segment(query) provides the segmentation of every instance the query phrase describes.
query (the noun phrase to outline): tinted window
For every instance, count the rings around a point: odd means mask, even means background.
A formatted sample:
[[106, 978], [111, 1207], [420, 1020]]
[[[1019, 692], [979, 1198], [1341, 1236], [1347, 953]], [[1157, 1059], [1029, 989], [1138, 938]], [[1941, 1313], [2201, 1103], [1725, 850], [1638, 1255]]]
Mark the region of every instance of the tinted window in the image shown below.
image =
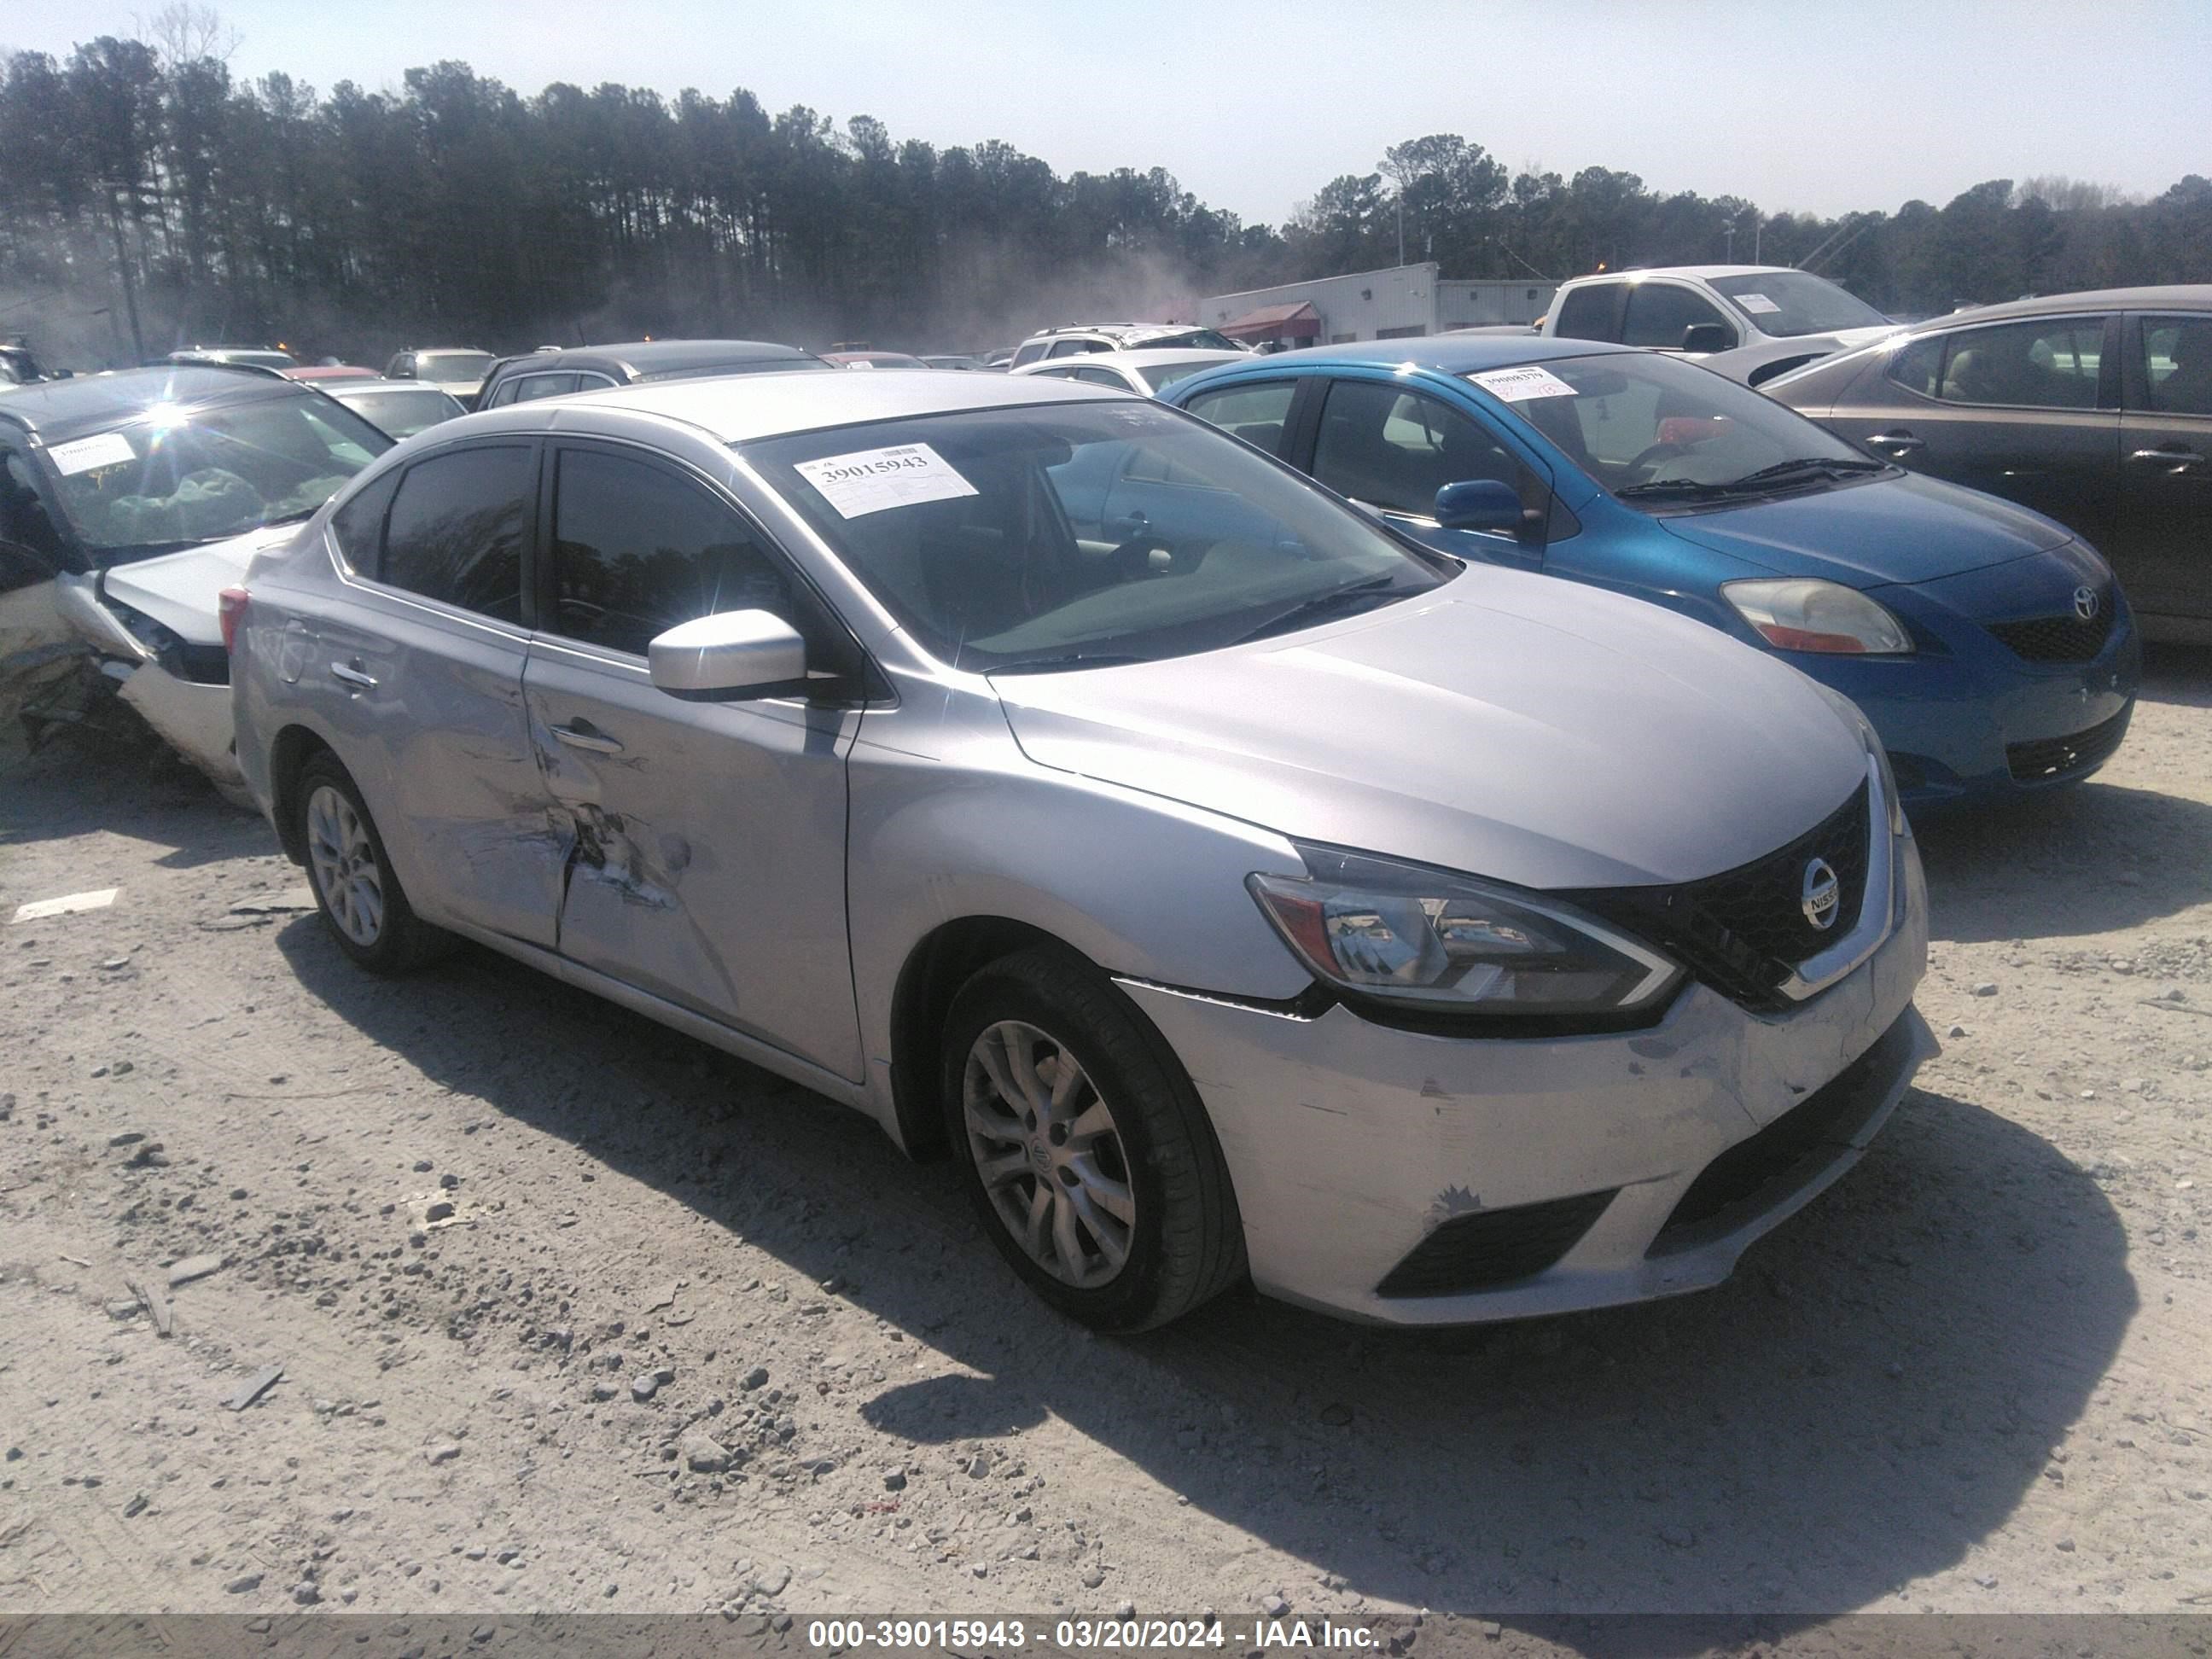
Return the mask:
[[2101, 319], [2077, 318], [2033, 321], [1955, 331], [1948, 335], [1938, 396], [1948, 401], [1978, 404], [2086, 409], [2096, 407], [2103, 325]]
[[1328, 487], [1369, 505], [1424, 517], [1434, 516], [1436, 492], [1448, 483], [1483, 478], [1504, 482], [1525, 496], [1526, 470], [1473, 420], [1436, 399], [1389, 385], [1346, 380], [1332, 384], [1325, 406], [1312, 470], [1314, 477]]
[[[1630, 288], [1622, 335], [1623, 344], [1681, 350], [1686, 329], [1696, 324], [1718, 324], [1727, 326], [1719, 311], [1692, 289], [1665, 282], [1646, 282]], [[1727, 331], [1732, 342], [1736, 331], [1731, 327]]]
[[569, 638], [643, 656], [651, 638], [681, 623], [716, 612], [764, 608], [796, 623], [784, 573], [738, 515], [702, 488], [647, 463], [594, 451], [569, 449], [560, 455], [555, 512], [553, 629]]
[[1013, 366], [1021, 367], [1036, 361], [1043, 356], [1046, 349], [1044, 343], [1031, 343], [1024, 344], [1018, 349], [1013, 359]]
[[573, 373], [550, 373], [523, 376], [514, 384], [515, 388], [511, 398], [503, 398], [501, 401], [518, 403], [568, 394], [578, 389], [579, 376]]
[[1087, 367], [1076, 369], [1073, 376], [1077, 380], [1125, 391], [1129, 389], [1125, 380], [1118, 374], [1105, 369]]
[[1945, 340], [1940, 334], [1910, 342], [1894, 352], [1886, 372], [1891, 380], [1919, 395], [1933, 398], [1938, 393]]
[[2148, 407], [2160, 411], [2212, 416], [2212, 316], [2200, 319], [2144, 318], [2142, 327]]
[[1285, 431], [1296, 387], [1294, 380], [1280, 380], [1255, 386], [1246, 385], [1198, 394], [1186, 406], [1189, 412], [1273, 454], [1280, 455]]
[[329, 526], [345, 559], [358, 571], [374, 574], [385, 516], [398, 484], [400, 472], [394, 469], [372, 482], [333, 512]]
[[1559, 337], [1611, 341], [1614, 337], [1613, 319], [1615, 301], [1621, 285], [1616, 283], [1599, 283], [1571, 290], [1562, 297], [1553, 332]]
[[532, 451], [525, 445], [466, 447], [428, 459], [406, 469], [392, 501], [378, 576], [390, 585], [511, 623], [521, 621], [521, 552], [526, 501], [533, 483]]

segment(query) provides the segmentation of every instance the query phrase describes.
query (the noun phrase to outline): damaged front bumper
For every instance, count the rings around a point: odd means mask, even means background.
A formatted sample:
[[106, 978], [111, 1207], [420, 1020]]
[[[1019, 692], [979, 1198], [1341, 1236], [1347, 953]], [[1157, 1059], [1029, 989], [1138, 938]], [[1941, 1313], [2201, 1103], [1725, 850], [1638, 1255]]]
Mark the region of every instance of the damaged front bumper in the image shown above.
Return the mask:
[[1926, 961], [1926, 899], [1917, 858], [1907, 840], [1899, 863], [1908, 890], [1896, 930], [1849, 976], [1784, 1016], [1755, 1015], [1701, 984], [1692, 984], [1659, 1024], [1644, 1031], [1553, 1039], [1460, 1038], [1393, 1030], [1336, 1006], [1311, 1018], [1123, 979], [1119, 981], [1183, 1060], [1215, 1127], [1237, 1193], [1255, 1285], [1282, 1299], [1374, 1322], [1437, 1325], [1557, 1313], [1693, 1291], [1721, 1282], [1749, 1243], [1801, 1207], [1855, 1164], [1936, 1044], [1911, 1001]]

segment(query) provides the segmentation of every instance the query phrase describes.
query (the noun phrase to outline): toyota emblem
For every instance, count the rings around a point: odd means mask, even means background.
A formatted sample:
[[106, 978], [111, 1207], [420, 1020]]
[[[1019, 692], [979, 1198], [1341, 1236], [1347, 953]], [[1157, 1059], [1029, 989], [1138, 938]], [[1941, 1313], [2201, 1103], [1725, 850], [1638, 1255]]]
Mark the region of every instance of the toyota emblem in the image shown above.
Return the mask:
[[1834, 870], [1825, 860], [1816, 857], [1807, 865], [1803, 874], [1802, 891], [1802, 909], [1807, 921], [1817, 931], [1826, 932], [1832, 927], [1839, 909], [1840, 882]]
[[2094, 622], [2099, 613], [2100, 605], [2100, 597], [2094, 589], [2087, 586], [2076, 587], [2073, 595], [2073, 608], [2077, 617], [2084, 623]]

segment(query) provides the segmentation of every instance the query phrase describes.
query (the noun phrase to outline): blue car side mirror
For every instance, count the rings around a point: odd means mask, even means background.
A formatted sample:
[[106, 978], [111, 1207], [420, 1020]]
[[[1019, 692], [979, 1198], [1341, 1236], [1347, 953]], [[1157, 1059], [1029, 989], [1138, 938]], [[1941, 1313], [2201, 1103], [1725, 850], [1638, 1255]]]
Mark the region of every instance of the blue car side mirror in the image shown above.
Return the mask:
[[1498, 480], [1485, 479], [1452, 483], [1439, 489], [1435, 498], [1435, 516], [1440, 526], [1449, 529], [1518, 535], [1524, 523], [1523, 507], [1515, 489]]

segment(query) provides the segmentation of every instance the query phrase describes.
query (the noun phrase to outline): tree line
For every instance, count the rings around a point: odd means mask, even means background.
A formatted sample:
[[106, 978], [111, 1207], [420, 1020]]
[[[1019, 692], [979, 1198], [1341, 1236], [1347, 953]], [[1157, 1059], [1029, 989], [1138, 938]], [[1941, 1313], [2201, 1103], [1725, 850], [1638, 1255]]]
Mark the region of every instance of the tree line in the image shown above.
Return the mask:
[[842, 123], [803, 105], [773, 114], [742, 88], [724, 96], [557, 82], [528, 97], [455, 61], [408, 70], [398, 91], [309, 88], [282, 72], [241, 80], [215, 14], [183, 3], [156, 15], [147, 39], [96, 38], [67, 56], [15, 52], [0, 76], [0, 331], [25, 331], [58, 362], [94, 367], [200, 343], [269, 343], [374, 362], [402, 345], [475, 344], [498, 350], [650, 335], [749, 335], [818, 347], [851, 337], [915, 349], [1004, 345], [1036, 326], [1099, 314], [1188, 318], [1199, 295], [1431, 258], [1447, 276], [1562, 279], [1601, 267], [1720, 261], [1806, 264], [1894, 315], [2071, 289], [2212, 279], [2212, 181], [2194, 173], [2149, 200], [2062, 178], [1980, 183], [1941, 207], [1915, 199], [1893, 213], [1764, 214], [1741, 198], [1653, 191], [1632, 172], [1511, 170], [1468, 138], [1438, 134], [1392, 146], [1373, 172], [1330, 179], [1279, 228], [1206, 206], [1160, 167], [1067, 174], [999, 140], [939, 149], [858, 114]]

